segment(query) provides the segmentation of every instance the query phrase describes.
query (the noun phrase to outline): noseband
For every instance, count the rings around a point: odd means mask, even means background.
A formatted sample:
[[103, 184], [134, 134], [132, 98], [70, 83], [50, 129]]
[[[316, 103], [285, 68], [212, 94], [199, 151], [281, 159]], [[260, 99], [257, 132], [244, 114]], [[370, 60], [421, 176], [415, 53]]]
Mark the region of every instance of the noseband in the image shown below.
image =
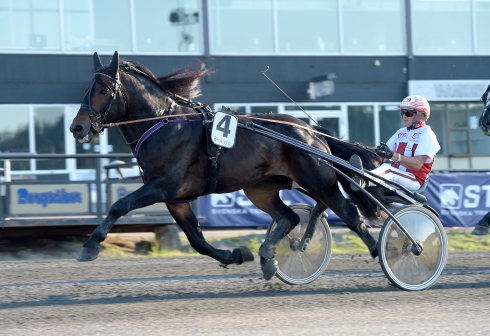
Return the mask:
[[[87, 109], [89, 113], [91, 128], [94, 134], [97, 134], [103, 131], [104, 128], [103, 125], [110, 110], [114, 101], [116, 100], [118, 92], [119, 92], [121, 87], [121, 83], [119, 79], [119, 72], [116, 78], [110, 76], [106, 74], [100, 72], [96, 72], [93, 78], [91, 83], [90, 88], [86, 95], [89, 104], [81, 104], [81, 108]], [[98, 111], [92, 107], [91, 100], [91, 94], [94, 87], [96, 83], [100, 84], [108, 88], [112, 93], [110, 101], [106, 105], [102, 111]], [[97, 76], [103, 76], [109, 78], [114, 84], [113, 88], [109, 87], [106, 83], [100, 80]], [[121, 90], [123, 100], [125, 100], [124, 94]]]

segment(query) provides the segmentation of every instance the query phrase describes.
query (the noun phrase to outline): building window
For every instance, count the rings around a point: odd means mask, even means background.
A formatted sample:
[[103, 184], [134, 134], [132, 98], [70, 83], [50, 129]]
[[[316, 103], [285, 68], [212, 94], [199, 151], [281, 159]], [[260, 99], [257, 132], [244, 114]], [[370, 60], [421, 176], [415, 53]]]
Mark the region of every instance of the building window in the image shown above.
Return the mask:
[[278, 53], [307, 53], [311, 54], [320, 53], [340, 53], [340, 48], [339, 42], [338, 11], [337, 0], [312, 0], [308, 1], [286, 0], [277, 1]]
[[[64, 123], [64, 107], [57, 107], [45, 106], [43, 107], [34, 107], [34, 115], [35, 153], [51, 154], [65, 154], [65, 143], [64, 136], [65, 132]], [[49, 160], [36, 160], [36, 169], [44, 170], [66, 169], [65, 159], [51, 159]]]
[[474, 8], [475, 12], [474, 16], [475, 18], [476, 52], [490, 54], [490, 45], [487, 38], [490, 30], [490, 23], [489, 19], [490, 11], [490, 2], [487, 0], [476, 0], [474, 4]]
[[441, 148], [437, 155], [448, 155], [448, 131], [447, 124], [446, 105], [444, 104], [436, 103], [434, 104], [430, 104], [430, 111], [431, 109], [430, 117], [427, 121], [427, 125], [429, 125], [436, 135], [438, 141]]
[[60, 42], [60, 21], [58, 4], [58, 0], [46, 0], [42, 1], [0, 1], [0, 50], [58, 51], [61, 49]]
[[487, 136], [485, 136], [479, 127], [479, 119], [482, 114], [483, 110], [482, 104], [481, 103], [477, 104], [468, 104], [469, 114], [469, 137], [471, 140], [471, 152], [474, 154], [490, 154], [490, 147], [488, 142], [489, 140]]
[[106, 0], [102, 1], [88, 0], [23, 0], [19, 1], [0, 1], [0, 51], [23, 51], [42, 52], [49, 51], [68, 52], [105, 51], [166, 53], [202, 53], [202, 19], [199, 0]]
[[439, 154], [468, 156], [477, 155], [486, 155], [490, 154], [490, 148], [488, 145], [488, 140], [483, 134], [477, 125], [483, 109], [482, 104], [466, 103], [438, 103], [431, 105], [431, 115], [428, 123], [436, 134], [441, 147]]
[[200, 24], [202, 21], [199, 0], [188, 0], [184, 1], [176, 0], [171, 1], [151, 0], [135, 0], [135, 9], [134, 14], [135, 18], [136, 52], [199, 52], [203, 50], [202, 45], [202, 32]]
[[[366, 145], [375, 146], [374, 114], [374, 107], [371, 105], [364, 106], [348, 106], [348, 120], [349, 128], [348, 126], [349, 135], [348, 137], [350, 142], [360, 142]], [[393, 128], [393, 132], [397, 131]]]
[[[29, 106], [0, 106], [0, 113], [3, 117], [0, 126], [0, 152], [5, 153], [29, 153]], [[11, 165], [11, 170], [30, 170], [30, 162], [27, 160], [12, 160]]]
[[405, 26], [403, 0], [306, 0], [302, 1], [288, 0], [209, 0], [210, 44], [212, 53], [269, 54], [289, 54], [294, 53], [317, 54], [337, 54], [341, 53], [358, 54], [401, 54], [405, 52]]
[[[384, 106], [379, 106], [379, 122], [380, 142], [387, 142], [399, 128], [403, 127], [402, 119], [399, 112], [398, 105], [388, 105]], [[378, 144], [374, 144], [375, 146], [380, 145]]]
[[[472, 15], [472, 0], [411, 0], [412, 12], [413, 50], [415, 54], [467, 54], [473, 52]], [[488, 35], [486, 30], [484, 36]]]
[[82, 1], [76, 0], [64, 0], [65, 42], [65, 49], [68, 51], [78, 50], [119, 51], [131, 51], [131, 23], [128, 0], [114, 0], [94, 1], [86, 0]]
[[273, 20], [272, 1], [260, 0], [209, 0], [209, 23], [211, 51], [215, 53], [241, 53], [245, 54], [256, 53], [274, 53]]
[[343, 52], [348, 53], [370, 53], [374, 54], [397, 53], [401, 53], [405, 52], [405, 28], [404, 11], [402, 7], [402, 1], [392, 0], [345, 0], [341, 2]]

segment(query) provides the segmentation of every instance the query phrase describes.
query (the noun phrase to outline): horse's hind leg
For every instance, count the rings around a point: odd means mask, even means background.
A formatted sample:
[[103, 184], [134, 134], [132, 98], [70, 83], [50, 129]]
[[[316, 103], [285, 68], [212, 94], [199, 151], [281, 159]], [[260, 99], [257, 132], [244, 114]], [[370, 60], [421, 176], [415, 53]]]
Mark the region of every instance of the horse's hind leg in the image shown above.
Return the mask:
[[167, 204], [167, 207], [170, 213], [183, 231], [188, 239], [190, 244], [198, 253], [209, 256], [225, 265], [234, 264], [241, 264], [247, 261], [253, 261], [254, 257], [250, 250], [244, 246], [237, 247], [233, 251], [216, 249], [206, 242], [196, 217], [188, 203], [179, 203], [177, 204]]
[[364, 242], [373, 258], [377, 257], [377, 242], [369, 232], [366, 225], [362, 219], [356, 206], [352, 203], [344, 198], [338, 187], [332, 187], [326, 196], [322, 198], [322, 202], [329, 205], [330, 209], [345, 222], [349, 229], [357, 233], [360, 238]]
[[[299, 176], [298, 183], [302, 186], [312, 195], [332, 210], [335, 214], [341, 218], [352, 231], [356, 232], [363, 242], [364, 242], [373, 258], [377, 257], [377, 242], [369, 232], [365, 224], [361, 218], [357, 208], [354, 204], [346, 199], [342, 194], [338, 186], [336, 178], [333, 173], [325, 170], [322, 170], [315, 173], [311, 172], [312, 176], [322, 177], [322, 180], [312, 180], [307, 176], [303, 174]], [[309, 165], [313, 169], [314, 165]]]
[[257, 208], [269, 214], [277, 224], [275, 228], [269, 233], [259, 249], [259, 255], [261, 258], [261, 266], [265, 280], [270, 280], [277, 271], [277, 263], [274, 259], [275, 249], [280, 240], [286, 236], [299, 222], [299, 216], [282, 201], [279, 196], [279, 190], [274, 188], [270, 189], [270, 185], [262, 184], [264, 185], [258, 185], [244, 189], [244, 191], [247, 196]]

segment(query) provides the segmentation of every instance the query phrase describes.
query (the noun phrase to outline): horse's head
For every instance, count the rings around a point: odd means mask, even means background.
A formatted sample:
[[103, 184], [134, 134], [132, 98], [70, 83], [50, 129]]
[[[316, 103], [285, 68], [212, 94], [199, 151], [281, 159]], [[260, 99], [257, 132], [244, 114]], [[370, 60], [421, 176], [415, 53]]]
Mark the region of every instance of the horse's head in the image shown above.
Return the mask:
[[485, 105], [484, 109], [479, 121], [479, 125], [481, 129], [485, 135], [490, 136], [490, 94], [489, 96], [490, 88], [490, 84], [487, 89], [481, 98]]
[[116, 50], [109, 66], [103, 66], [98, 54], [94, 53], [93, 58], [95, 73], [93, 78], [87, 89], [79, 110], [70, 127], [70, 130], [75, 138], [80, 142], [90, 142], [95, 134], [100, 133], [103, 129], [102, 124], [108, 122], [108, 115], [111, 114], [110, 122], [121, 118], [117, 115], [125, 112], [117, 108], [118, 100], [124, 101], [124, 96], [121, 90], [121, 86], [119, 70], [119, 56]]

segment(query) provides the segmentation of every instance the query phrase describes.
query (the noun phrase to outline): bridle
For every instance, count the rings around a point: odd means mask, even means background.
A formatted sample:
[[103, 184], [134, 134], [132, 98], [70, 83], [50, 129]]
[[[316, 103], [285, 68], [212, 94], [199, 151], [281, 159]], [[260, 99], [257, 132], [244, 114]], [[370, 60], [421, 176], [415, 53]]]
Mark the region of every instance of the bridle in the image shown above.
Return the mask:
[[[88, 104], [81, 104], [81, 108], [83, 108], [89, 111], [89, 115], [91, 127], [91, 129], [95, 135], [102, 132], [104, 128], [103, 125], [110, 110], [114, 101], [115, 101], [119, 92], [121, 92], [122, 97], [124, 101], [124, 105], [126, 105], [125, 96], [121, 89], [121, 83], [119, 79], [119, 71], [117, 74], [116, 78], [113, 77], [101, 72], [96, 72], [94, 76], [90, 85], [90, 88], [87, 92], [84, 98], [87, 97]], [[112, 92], [110, 100], [101, 111], [98, 111], [92, 107], [91, 101], [91, 97], [92, 91], [96, 83], [104, 86]], [[98, 78], [101, 76], [103, 76], [111, 80], [115, 84], [112, 88], [103, 81]]]

